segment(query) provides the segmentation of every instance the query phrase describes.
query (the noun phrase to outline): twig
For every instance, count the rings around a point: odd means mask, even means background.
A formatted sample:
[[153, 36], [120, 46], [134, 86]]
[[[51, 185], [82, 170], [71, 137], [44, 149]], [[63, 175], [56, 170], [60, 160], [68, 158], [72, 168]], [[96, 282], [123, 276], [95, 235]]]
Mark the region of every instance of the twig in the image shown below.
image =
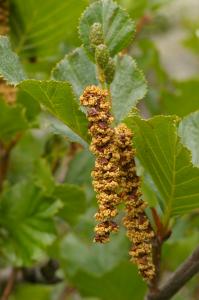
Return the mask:
[[65, 300], [69, 299], [72, 294], [76, 291], [75, 288], [68, 286], [66, 286], [62, 292], [59, 298], [59, 300]]
[[9, 297], [12, 292], [15, 282], [17, 275], [18, 270], [14, 268], [11, 273], [9, 277], [6, 285], [1, 298], [0, 299], [1, 300], [8, 300]]
[[152, 17], [148, 15], [143, 15], [139, 20], [136, 27], [136, 37], [141, 33], [144, 27], [150, 23], [151, 23], [152, 19]]
[[1, 140], [0, 143], [0, 192], [2, 189], [3, 183], [6, 177], [9, 165], [10, 153], [13, 148], [17, 143], [21, 137], [21, 134], [19, 134], [7, 145], [5, 145]]
[[164, 284], [156, 291], [151, 291], [146, 295], [145, 300], [168, 300], [178, 292], [191, 278], [199, 272], [199, 247], [197, 247], [193, 252], [187, 259], [186, 261], [181, 264], [178, 268]]

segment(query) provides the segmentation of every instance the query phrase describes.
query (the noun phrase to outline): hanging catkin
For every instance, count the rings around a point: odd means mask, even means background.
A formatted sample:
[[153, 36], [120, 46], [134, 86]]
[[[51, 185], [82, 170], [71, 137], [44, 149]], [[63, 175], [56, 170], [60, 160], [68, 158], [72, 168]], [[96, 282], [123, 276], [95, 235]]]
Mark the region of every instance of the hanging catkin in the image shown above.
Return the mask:
[[132, 243], [132, 248], [129, 254], [132, 256], [132, 260], [138, 267], [140, 273], [145, 280], [150, 280], [154, 277], [155, 273], [155, 268], [153, 263], [152, 252], [152, 242], [154, 237], [154, 233], [151, 226], [149, 221], [145, 213], [146, 204], [141, 198], [142, 195], [140, 189], [140, 180], [136, 173], [135, 161], [134, 157], [135, 155], [135, 151], [132, 147], [132, 134], [131, 130], [127, 128], [126, 124], [120, 124], [116, 129], [117, 139], [117, 143], [120, 150], [121, 186], [122, 191], [121, 194], [121, 200], [125, 202], [126, 215], [123, 220], [124, 224], [127, 229], [127, 235], [129, 239]]
[[86, 88], [83, 94], [80, 98], [80, 101], [82, 105], [88, 108], [87, 112], [89, 123], [89, 132], [92, 138], [90, 149], [92, 153], [96, 156], [95, 167], [92, 173], [94, 190], [96, 190], [99, 209], [95, 216], [96, 220], [100, 222], [95, 228], [95, 241], [98, 242], [104, 243], [109, 241], [110, 232], [116, 232], [119, 228], [113, 219], [117, 214], [117, 206], [119, 202], [117, 191], [119, 184], [120, 174], [119, 161], [120, 157], [115, 140], [115, 131], [111, 126], [113, 119], [110, 112], [110, 103], [107, 90], [103, 90], [96, 86], [91, 86]]

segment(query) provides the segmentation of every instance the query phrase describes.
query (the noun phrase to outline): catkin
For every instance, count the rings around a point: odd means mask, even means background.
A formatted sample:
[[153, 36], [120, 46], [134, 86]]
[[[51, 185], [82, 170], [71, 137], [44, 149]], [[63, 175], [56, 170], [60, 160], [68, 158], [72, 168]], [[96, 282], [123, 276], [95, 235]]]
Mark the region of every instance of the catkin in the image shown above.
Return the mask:
[[[0, 0], [0, 35], [8, 35], [10, 30], [9, 25], [9, 8], [8, 1], [6, 0]], [[3, 78], [0, 78], [0, 97], [1, 97], [9, 104], [15, 102], [16, 95], [16, 91], [14, 87], [10, 85], [9, 86]]]
[[96, 86], [90, 86], [85, 89], [83, 95], [79, 98], [82, 105], [88, 108], [87, 113], [89, 124], [89, 132], [92, 138], [92, 141], [90, 147], [91, 152], [96, 156], [95, 166], [92, 173], [94, 190], [96, 190], [99, 209], [95, 216], [96, 220], [100, 223], [95, 228], [95, 241], [98, 242], [105, 243], [109, 241], [110, 232], [118, 232], [118, 226], [113, 219], [118, 214], [117, 207], [120, 199], [119, 198], [117, 192], [119, 185], [120, 175], [119, 160], [120, 158], [115, 139], [115, 130], [111, 126], [113, 119], [110, 112], [110, 103], [107, 90], [103, 90]]
[[125, 204], [126, 215], [123, 220], [124, 225], [127, 230], [127, 235], [129, 239], [132, 243], [132, 248], [129, 253], [132, 257], [131, 259], [138, 267], [140, 273], [144, 279], [149, 280], [153, 279], [155, 272], [155, 268], [153, 263], [152, 252], [152, 244], [154, 236], [154, 233], [151, 226], [149, 221], [145, 213], [146, 204], [141, 198], [142, 195], [140, 189], [140, 179], [136, 173], [135, 161], [134, 157], [135, 155], [135, 151], [132, 147], [132, 132], [125, 124], [121, 124], [116, 128], [117, 142], [120, 152], [121, 181], [120, 185], [122, 190], [121, 195], [120, 195]]
[[6, 0], [0, 0], [0, 35], [7, 35], [9, 32], [9, 20], [8, 22], [9, 16], [8, 1]]

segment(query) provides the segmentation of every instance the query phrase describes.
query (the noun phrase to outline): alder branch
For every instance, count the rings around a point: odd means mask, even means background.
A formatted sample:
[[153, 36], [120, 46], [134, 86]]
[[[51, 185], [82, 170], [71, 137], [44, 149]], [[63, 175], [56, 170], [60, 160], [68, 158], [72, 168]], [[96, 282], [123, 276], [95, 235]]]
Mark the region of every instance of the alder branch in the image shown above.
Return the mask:
[[158, 291], [153, 292], [149, 291], [145, 298], [145, 300], [168, 300], [178, 292], [191, 278], [199, 272], [199, 247], [197, 247], [193, 252], [178, 268], [164, 284], [160, 287]]

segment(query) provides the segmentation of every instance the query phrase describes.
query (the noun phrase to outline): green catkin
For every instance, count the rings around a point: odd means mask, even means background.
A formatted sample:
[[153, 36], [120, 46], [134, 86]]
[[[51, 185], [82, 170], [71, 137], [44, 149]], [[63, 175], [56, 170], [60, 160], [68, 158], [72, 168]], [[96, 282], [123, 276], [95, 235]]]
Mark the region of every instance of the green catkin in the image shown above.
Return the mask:
[[108, 62], [104, 70], [105, 80], [107, 84], [111, 84], [114, 78], [115, 74], [115, 63], [113, 59], [111, 58], [109, 58]]
[[99, 23], [95, 23], [91, 26], [89, 38], [91, 46], [92, 47], [94, 48], [99, 45], [104, 43], [104, 39], [103, 34], [102, 25]]
[[94, 190], [96, 190], [99, 209], [95, 216], [96, 220], [100, 223], [95, 228], [95, 242], [105, 243], [109, 241], [110, 232], [118, 232], [118, 225], [115, 223], [114, 218], [118, 213], [117, 206], [120, 200], [118, 196], [117, 191], [119, 185], [120, 175], [119, 161], [120, 157], [117, 148], [115, 140], [115, 130], [111, 126], [113, 119], [110, 113], [111, 106], [110, 105], [108, 90], [103, 90], [96, 86], [90, 86], [85, 89], [84, 94], [80, 97], [80, 101], [83, 106], [87, 107], [87, 115], [89, 122], [89, 132], [92, 138], [90, 149], [92, 153], [96, 156], [95, 166], [92, 173]]
[[95, 51], [95, 60], [98, 66], [104, 70], [106, 67], [108, 63], [109, 59], [109, 52], [107, 46], [103, 44], [99, 44], [101, 45], [96, 46]]
[[133, 136], [131, 131], [125, 124], [121, 124], [116, 128], [117, 142], [120, 151], [121, 181], [120, 185], [122, 190], [121, 197], [125, 204], [126, 215], [124, 218], [123, 222], [127, 230], [127, 235], [129, 239], [132, 243], [132, 248], [129, 253], [132, 257], [132, 261], [137, 265], [140, 273], [142, 277], [146, 280], [151, 280], [155, 275], [155, 267], [153, 263], [152, 248], [152, 244], [154, 236], [154, 233], [147, 216], [145, 212], [146, 204], [141, 198], [142, 194], [140, 188], [140, 178], [136, 175], [135, 156], [135, 151], [132, 147], [132, 138]]

